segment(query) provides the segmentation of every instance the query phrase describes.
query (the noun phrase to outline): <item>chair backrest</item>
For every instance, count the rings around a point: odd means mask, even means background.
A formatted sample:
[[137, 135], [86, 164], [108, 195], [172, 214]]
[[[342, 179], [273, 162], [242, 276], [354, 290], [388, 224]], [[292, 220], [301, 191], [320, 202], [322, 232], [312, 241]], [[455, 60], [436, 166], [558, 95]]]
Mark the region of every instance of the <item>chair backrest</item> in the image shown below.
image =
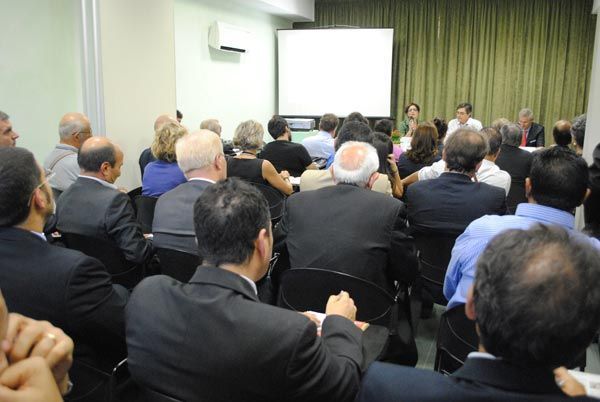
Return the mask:
[[520, 203], [527, 203], [527, 198], [525, 194], [525, 181], [512, 180], [511, 183], [509, 192], [507, 198], [507, 202], [506, 200], [508, 210], [510, 214], [514, 214], [517, 206]]
[[274, 223], [278, 221], [282, 217], [284, 209], [285, 201], [286, 196], [276, 189], [270, 186], [252, 182], [249, 182], [253, 185], [260, 191], [266, 199], [268, 203], [270, 211], [271, 219]]
[[414, 235], [416, 247], [419, 253], [420, 271], [420, 276], [423, 282], [423, 286], [431, 295], [435, 303], [443, 305], [448, 304], [443, 294], [443, 284], [448, 264], [450, 260], [451, 254], [457, 235], [436, 234], [416, 232]]
[[158, 197], [150, 197], [141, 195], [135, 196], [136, 213], [137, 219], [140, 224], [142, 228], [142, 233], [152, 233], [152, 225], [154, 216], [154, 212]]
[[342, 290], [347, 291], [351, 296], [357, 308], [357, 320], [385, 326], [389, 326], [395, 299], [382, 288], [366, 280], [347, 274], [328, 270], [312, 268], [294, 268], [284, 272], [281, 277], [278, 301], [278, 306], [297, 311], [305, 311], [309, 310], [323, 312], [330, 295], [338, 294]]
[[182, 282], [188, 282], [195, 272], [197, 267], [201, 264], [201, 259], [198, 255], [192, 254], [177, 250], [165, 248], [157, 248], [157, 253], [160, 263], [162, 274], [170, 276]]
[[61, 236], [65, 244], [68, 248], [78, 250], [89, 256], [93, 257], [101, 261], [111, 276], [113, 283], [120, 284], [130, 289], [132, 288], [143, 278], [144, 268], [126, 260], [124, 255], [120, 249], [112, 242], [108, 240], [72, 233], [68, 233], [62, 232]]
[[447, 375], [452, 373], [462, 366], [469, 353], [478, 350], [478, 345], [479, 341], [475, 326], [475, 322], [468, 319], [465, 313], [465, 305], [461, 304], [443, 313], [440, 319], [440, 324], [438, 332], [434, 370]]
[[183, 402], [183, 401], [167, 395], [161, 393], [152, 389], [143, 387], [142, 389], [143, 401], [148, 402]]
[[134, 209], [136, 209], [136, 214], [137, 212], [137, 210], [135, 204], [135, 198], [140, 195], [142, 194], [142, 187], [140, 186], [129, 191], [127, 194], [129, 197]]

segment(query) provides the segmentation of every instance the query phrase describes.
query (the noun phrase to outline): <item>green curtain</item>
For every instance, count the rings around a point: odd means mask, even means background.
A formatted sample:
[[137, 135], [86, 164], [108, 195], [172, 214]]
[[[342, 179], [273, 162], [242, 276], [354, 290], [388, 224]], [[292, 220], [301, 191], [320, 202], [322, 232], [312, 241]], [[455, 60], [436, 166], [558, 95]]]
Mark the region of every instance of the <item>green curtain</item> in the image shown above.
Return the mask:
[[[527, 106], [534, 111], [536, 121], [546, 126], [547, 143], [551, 142], [551, 128], [558, 119], [570, 119], [586, 111], [593, 53], [596, 17], [591, 14], [593, 0], [316, 0], [315, 23], [295, 23], [293, 28], [302, 28], [347, 25], [365, 28], [395, 28], [394, 38], [392, 115], [401, 121], [404, 117], [404, 106], [413, 100], [421, 106], [421, 118], [430, 119], [436, 116], [453, 119], [456, 104], [467, 101], [474, 105], [473, 116], [488, 126], [495, 118], [504, 117], [516, 122], [518, 111]], [[366, 57], [376, 60], [378, 55], [369, 53], [369, 49], [357, 49], [357, 57]]]

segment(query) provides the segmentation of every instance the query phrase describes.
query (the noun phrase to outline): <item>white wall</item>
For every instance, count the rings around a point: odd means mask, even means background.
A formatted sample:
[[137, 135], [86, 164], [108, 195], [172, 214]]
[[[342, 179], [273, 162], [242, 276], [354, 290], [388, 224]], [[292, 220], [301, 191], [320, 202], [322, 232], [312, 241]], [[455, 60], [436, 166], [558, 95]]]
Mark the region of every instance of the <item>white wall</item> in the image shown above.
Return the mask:
[[[177, 97], [177, 106], [184, 116], [182, 123], [192, 130], [197, 128], [203, 119], [214, 117], [219, 119], [223, 127], [222, 137], [230, 140], [237, 125], [243, 120], [255, 119], [265, 125], [276, 110], [277, 83], [276, 66], [276, 29], [291, 28], [290, 21], [230, 2], [213, 0], [175, 0], [175, 38]], [[252, 45], [247, 54], [228, 54], [208, 47], [208, 31], [210, 24], [216, 20], [246, 28], [252, 32]], [[266, 132], [265, 139], [270, 136]]]
[[29, 0], [3, 1], [1, 9], [3, 26], [0, 38], [0, 109], [10, 115], [13, 127], [20, 135], [16, 145], [30, 149], [41, 163], [58, 141], [58, 122], [64, 113], [74, 111], [82, 111], [81, 67], [79, 45], [79, 22], [78, 2], [74, 0], [56, 0], [50, 1]]

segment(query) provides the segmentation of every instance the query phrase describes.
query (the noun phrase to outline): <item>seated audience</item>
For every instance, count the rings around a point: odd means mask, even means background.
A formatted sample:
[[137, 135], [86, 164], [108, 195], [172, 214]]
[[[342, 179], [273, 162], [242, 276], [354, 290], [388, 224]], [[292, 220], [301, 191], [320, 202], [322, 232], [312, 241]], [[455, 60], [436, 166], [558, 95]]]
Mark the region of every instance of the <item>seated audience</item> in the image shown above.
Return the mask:
[[428, 166], [441, 159], [437, 153], [438, 148], [437, 143], [438, 134], [435, 126], [428, 123], [424, 123], [419, 125], [413, 132], [411, 142], [411, 149], [401, 155], [398, 162], [398, 166], [400, 177], [406, 177], [426, 166]]
[[5, 147], [12, 147], [16, 146], [16, 140], [20, 137], [18, 133], [14, 131], [8, 115], [0, 110], [0, 148]]
[[[202, 121], [199, 128], [203, 130], [209, 130], [215, 133], [221, 138], [222, 127], [221, 126], [219, 120], [215, 119], [207, 119]], [[232, 145], [230, 141], [224, 141], [221, 139], [223, 146], [223, 150], [225, 155], [229, 155], [231, 156], [235, 155]]]
[[532, 153], [522, 149], [519, 146], [522, 136], [521, 130], [519, 126], [513, 123], [509, 123], [502, 126], [500, 131], [502, 136], [502, 144], [500, 148], [500, 152], [495, 162], [499, 168], [509, 173], [511, 179], [510, 190], [508, 194], [507, 201], [508, 210], [512, 215], [519, 203], [527, 202], [527, 198], [525, 192], [525, 180], [529, 175], [533, 156]]
[[[368, 119], [363, 116], [360, 112], [351, 112], [343, 121], [343, 126], [347, 123], [354, 122], [359, 122], [365, 124], [370, 130], [370, 124]], [[329, 169], [333, 162], [335, 154], [335, 152], [330, 155], [330, 156], [326, 164], [326, 168]], [[339, 146], [335, 147], [336, 152], [337, 150]]]
[[583, 152], [584, 141], [586, 126], [586, 113], [575, 118], [572, 125], [571, 129], [571, 133], [573, 138], [576, 153], [581, 156]]
[[306, 149], [311, 157], [314, 159], [327, 159], [335, 153], [334, 148], [334, 140], [336, 136], [337, 128], [339, 124], [339, 120], [337, 116], [333, 114], [327, 113], [320, 118], [319, 125], [319, 131], [316, 135], [307, 137], [303, 139], [302, 144]]
[[250, 182], [265, 185], [270, 185], [287, 196], [293, 192], [293, 188], [289, 178], [290, 174], [285, 170], [278, 173], [272, 163], [267, 160], [258, 159], [256, 155], [258, 150], [263, 144], [263, 140], [264, 130], [261, 124], [253, 120], [249, 120], [239, 124], [235, 132], [233, 140], [235, 146], [241, 148], [241, 153], [234, 157], [227, 158], [227, 171], [228, 177], [238, 177]]
[[590, 193], [585, 201], [584, 206], [585, 227], [584, 232], [593, 237], [600, 240], [600, 144], [598, 144], [592, 153], [593, 161], [589, 168], [589, 185]]
[[[509, 230], [491, 240], [478, 260], [475, 282], [467, 297], [466, 314], [471, 320], [475, 320], [479, 339], [479, 351], [470, 353], [464, 366], [448, 377], [434, 372], [374, 362], [366, 373], [358, 399], [359, 402], [434, 401], [568, 401], [568, 396], [585, 395], [585, 389], [562, 367], [572, 364], [575, 358], [583, 353], [594, 337], [600, 325], [600, 295], [595, 286], [588, 286], [600, 282], [600, 253], [581, 238], [570, 236], [563, 228], [537, 225], [528, 230]], [[577, 401], [593, 401], [593, 398], [580, 397]]]
[[560, 120], [554, 125], [552, 133], [554, 141], [557, 146], [561, 146], [567, 148], [572, 143], [571, 128], [571, 122], [564, 120]]
[[432, 121], [433, 124], [436, 128], [438, 133], [437, 144], [438, 144], [437, 155], [440, 156], [442, 155], [443, 148], [446, 135], [448, 129], [448, 125], [447, 125], [445, 120], [436, 116]]
[[142, 195], [152, 197], [157, 197], [185, 182], [185, 176], [177, 164], [175, 152], [175, 145], [176, 141], [188, 133], [186, 128], [176, 123], [167, 122], [160, 127], [156, 132], [155, 139], [151, 147], [152, 153], [156, 160], [147, 164], [144, 171], [144, 175], [142, 181]]
[[545, 147], [545, 134], [544, 127], [538, 123], [534, 123], [534, 117], [531, 109], [526, 108], [519, 111], [519, 122], [522, 132], [522, 136], [520, 146], [531, 147]]
[[[391, 140], [394, 127], [394, 122], [389, 119], [382, 119], [375, 122], [374, 129], [373, 127], [374, 132], [378, 132], [386, 134]], [[403, 152], [402, 148], [399, 145], [393, 144], [393, 153], [395, 162], [398, 162], [399, 157]]]
[[75, 182], [80, 172], [79, 166], [77, 162], [77, 154], [83, 142], [92, 136], [92, 129], [88, 118], [84, 115], [80, 113], [68, 113], [62, 117], [59, 123], [59, 131], [60, 143], [50, 153], [46, 158], [44, 164], [44, 168], [54, 172], [54, 176], [48, 181], [51, 187], [57, 196], [67, 189], [71, 184]]
[[373, 145], [378, 154], [379, 160], [379, 167], [378, 171], [380, 175], [388, 179], [392, 190], [392, 195], [396, 198], [401, 198], [403, 194], [403, 188], [401, 179], [399, 175], [399, 172], [393, 152], [393, 144], [390, 136], [384, 133], [374, 132]]
[[[468, 290], [472, 284], [475, 273], [475, 262], [489, 241], [497, 234], [505, 230], [514, 228], [525, 229], [536, 223], [558, 225], [570, 231], [574, 236], [585, 237], [573, 231], [575, 219], [572, 213], [577, 206], [581, 205], [585, 198], [588, 184], [588, 168], [584, 160], [570, 150], [560, 147], [551, 147], [534, 152], [530, 174], [526, 181], [525, 185], [528, 202], [517, 206], [515, 215], [497, 216], [490, 215], [482, 217], [472, 222], [456, 241], [446, 275], [444, 286], [444, 294], [449, 301], [448, 309], [465, 302]], [[593, 240], [594, 245], [600, 249], [600, 242]]]
[[405, 107], [404, 112], [407, 117], [400, 123], [398, 128], [402, 136], [412, 136], [417, 127], [421, 122], [419, 120], [420, 110], [420, 106], [412, 101]]
[[216, 182], [227, 177], [226, 162], [220, 138], [214, 132], [207, 130], [201, 130], [185, 136], [178, 140], [175, 147], [178, 165], [185, 175], [188, 181], [162, 195], [158, 200], [154, 211], [153, 230], [153, 243], [155, 247], [173, 249], [197, 255], [197, 247], [193, 223], [193, 206], [195, 201], [205, 189]]
[[[152, 153], [151, 148], [146, 148], [141, 152], [139, 159], [139, 164], [141, 172], [142, 179], [143, 179], [144, 171], [147, 164], [156, 160]], [[164, 124], [168, 122], [177, 122], [177, 120], [170, 115], [164, 114], [157, 117], [154, 124], [154, 138], [158, 129]]]
[[291, 176], [298, 177], [307, 169], [317, 169], [317, 167], [313, 162], [308, 152], [303, 145], [292, 142], [292, 134], [287, 122], [283, 117], [277, 115], [272, 117], [268, 124], [268, 131], [275, 141], [266, 144], [260, 153], [258, 158], [267, 160], [272, 163], [275, 168], [278, 172], [284, 171], [288, 171]]
[[470, 128], [474, 130], [478, 131], [482, 129], [482, 123], [478, 120], [472, 118], [472, 112], [473, 106], [469, 103], [462, 103], [457, 106], [456, 111], [456, 118], [451, 120], [448, 124], [448, 128], [446, 138], [446, 140], [456, 131], [461, 128]]
[[[128, 292], [118, 285], [112, 285], [110, 275], [100, 262], [77, 251], [50, 245], [42, 234], [44, 223], [54, 209], [52, 192], [48, 184], [48, 179], [30, 152], [22, 148], [2, 148], [0, 152], [0, 287], [10, 310], [37, 319], [49, 321], [60, 327], [76, 341], [75, 359], [107, 372], [126, 355], [124, 336], [124, 309], [128, 299]], [[84, 202], [73, 203], [80, 219], [95, 209]], [[79, 395], [88, 392], [81, 381], [73, 391]]]
[[78, 161], [81, 173], [76, 182], [63, 193], [57, 203], [56, 215], [57, 219], [57, 229], [61, 232], [71, 233], [110, 240], [120, 248], [127, 260], [139, 264], [146, 262], [153, 256], [153, 248], [151, 242], [144, 238], [140, 225], [136, 220], [135, 213], [128, 195], [118, 190], [114, 183], [120, 175], [123, 162], [123, 152], [106, 137], [92, 137], [84, 143], [78, 154]]
[[321, 337], [317, 336], [317, 328], [313, 321], [299, 313], [259, 303], [255, 282], [266, 274], [272, 254], [273, 239], [268, 204], [258, 190], [238, 179], [228, 179], [208, 187], [200, 196], [194, 205], [194, 218], [199, 254], [204, 256], [204, 263], [188, 283], [184, 284], [164, 276], [153, 276], [142, 281], [134, 291], [127, 307], [127, 336], [129, 369], [134, 380], [141, 385], [181, 400], [242, 401], [353, 401], [359, 385], [362, 354], [362, 334], [352, 321], [355, 317], [356, 308], [346, 291], [330, 298], [325, 309], [327, 316], [323, 323]]

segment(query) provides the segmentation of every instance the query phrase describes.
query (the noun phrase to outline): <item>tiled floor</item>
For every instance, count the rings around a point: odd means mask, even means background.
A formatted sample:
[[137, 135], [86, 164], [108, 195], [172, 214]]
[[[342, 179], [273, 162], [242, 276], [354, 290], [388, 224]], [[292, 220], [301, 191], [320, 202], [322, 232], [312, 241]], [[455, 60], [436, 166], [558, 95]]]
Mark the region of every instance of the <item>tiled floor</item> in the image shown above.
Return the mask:
[[[430, 319], [420, 320], [417, 324], [416, 343], [419, 355], [419, 359], [416, 367], [419, 368], [433, 370], [436, 351], [436, 338], [440, 316], [445, 310], [444, 306], [435, 305], [432, 317]], [[587, 363], [585, 371], [591, 373], [600, 374], [600, 360], [598, 344], [594, 343], [587, 348]]]

